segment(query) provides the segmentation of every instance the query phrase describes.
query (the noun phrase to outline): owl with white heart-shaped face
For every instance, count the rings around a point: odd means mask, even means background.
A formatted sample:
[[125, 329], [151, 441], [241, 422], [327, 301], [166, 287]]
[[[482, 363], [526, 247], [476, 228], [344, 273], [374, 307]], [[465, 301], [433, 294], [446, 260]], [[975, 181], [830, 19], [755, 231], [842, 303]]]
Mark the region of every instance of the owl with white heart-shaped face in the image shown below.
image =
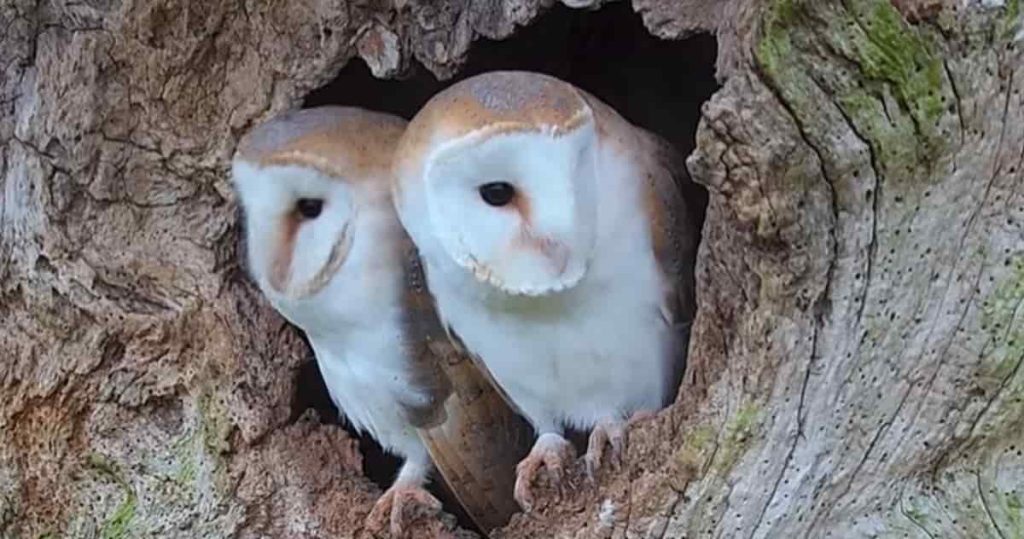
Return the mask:
[[532, 507], [531, 485], [538, 471], [545, 468], [557, 481], [572, 450], [563, 435], [566, 427], [592, 429], [586, 460], [590, 472], [597, 470], [610, 443], [613, 462], [620, 463], [628, 421], [659, 409], [671, 399], [684, 358], [686, 335], [694, 307], [692, 269], [697, 236], [678, 182], [686, 178], [681, 158], [662, 140], [630, 124], [604, 103], [568, 83], [540, 74], [524, 72], [492, 72], [467, 79], [436, 95], [413, 119], [401, 140], [394, 162], [394, 200], [400, 219], [420, 251], [441, 319], [480, 361], [539, 434], [530, 455], [519, 464], [515, 495], [522, 506]]
[[[375, 505], [367, 520], [372, 530], [388, 527], [394, 535], [402, 535], [412, 508], [439, 510], [441, 504], [423, 488], [434, 459], [469, 514], [485, 529], [503, 524], [516, 506], [510, 495], [490, 487], [514, 482], [511, 466], [528, 448], [514, 437], [521, 429], [516, 416], [469, 361], [460, 361], [436, 319], [426, 288], [417, 285], [418, 265], [415, 249], [401, 227], [390, 198], [391, 158], [407, 122], [394, 116], [354, 108], [322, 107], [285, 113], [252, 130], [241, 141], [233, 163], [233, 183], [244, 211], [248, 266], [252, 276], [274, 307], [307, 335], [332, 400], [355, 428], [372, 436], [387, 451], [405, 458], [396, 480]], [[453, 389], [451, 378], [461, 385]]]

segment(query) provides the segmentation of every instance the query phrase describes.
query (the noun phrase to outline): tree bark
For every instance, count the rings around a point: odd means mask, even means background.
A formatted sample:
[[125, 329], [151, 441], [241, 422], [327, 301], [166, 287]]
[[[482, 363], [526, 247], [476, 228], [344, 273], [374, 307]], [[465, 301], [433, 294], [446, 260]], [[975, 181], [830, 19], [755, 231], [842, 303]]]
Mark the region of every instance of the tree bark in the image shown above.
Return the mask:
[[[1024, 537], [1024, 205], [1024, 118], [1021, 10], [1018, 0], [773, 0], [687, 1], [633, 0], [653, 34], [669, 39], [704, 30], [717, 33], [721, 89], [706, 106], [689, 170], [711, 194], [697, 268], [698, 305], [685, 381], [675, 405], [632, 431], [627, 467], [558, 499], [550, 492], [538, 514], [515, 516], [502, 537]], [[362, 476], [359, 449], [342, 430], [291, 410], [295, 371], [308, 354], [297, 334], [263, 302], [239, 265], [235, 205], [225, 172], [239, 134], [331, 79], [346, 62], [360, 55], [377, 76], [397, 76], [415, 59], [443, 78], [454, 74], [477, 35], [500, 40], [533, 19], [549, 2], [529, 0], [214, 2], [163, 0], [69, 2], [9, 0], [0, 6], [0, 397], [0, 537], [356, 537], [378, 489]], [[421, 536], [462, 535], [449, 516], [419, 527]]]

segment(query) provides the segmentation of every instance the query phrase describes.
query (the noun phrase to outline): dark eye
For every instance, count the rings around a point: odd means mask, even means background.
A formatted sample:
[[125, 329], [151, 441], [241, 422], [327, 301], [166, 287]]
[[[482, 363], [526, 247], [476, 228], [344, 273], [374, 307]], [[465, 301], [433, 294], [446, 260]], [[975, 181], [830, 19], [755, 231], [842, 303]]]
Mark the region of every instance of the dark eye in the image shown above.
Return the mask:
[[488, 204], [492, 206], [499, 207], [504, 206], [511, 202], [516, 193], [515, 189], [511, 184], [504, 182], [492, 182], [480, 186], [479, 191], [482, 199]]
[[301, 216], [306, 219], [316, 219], [321, 213], [323, 205], [323, 199], [316, 199], [302, 198], [297, 201], [296, 209]]

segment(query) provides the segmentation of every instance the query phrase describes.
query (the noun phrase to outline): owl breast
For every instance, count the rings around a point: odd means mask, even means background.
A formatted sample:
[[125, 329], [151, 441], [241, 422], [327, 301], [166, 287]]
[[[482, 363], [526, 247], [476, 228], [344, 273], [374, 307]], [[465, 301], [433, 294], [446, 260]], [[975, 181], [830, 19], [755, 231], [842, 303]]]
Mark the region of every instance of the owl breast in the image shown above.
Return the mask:
[[[346, 343], [333, 342], [326, 345], [315, 340], [311, 340], [318, 365], [332, 400], [339, 410], [356, 429], [368, 434], [378, 441], [385, 450], [406, 457], [415, 457], [425, 451], [416, 431], [403, 414], [399, 402], [410, 399], [402, 395], [413, 390], [408, 378], [405, 360], [398, 336], [398, 327], [382, 327], [358, 335], [348, 334]], [[335, 355], [329, 350], [343, 350], [343, 355]]]
[[672, 334], [659, 315], [662, 281], [651, 255], [640, 252], [616, 259], [629, 261], [628, 271], [617, 262], [599, 263], [575, 289], [549, 298], [519, 298], [503, 303], [492, 298], [481, 302], [478, 283], [463, 278], [455, 271], [428, 272], [431, 288], [435, 290], [441, 314], [463, 340], [468, 349], [479, 356], [511, 398], [535, 424], [552, 419], [563, 424], [586, 428], [603, 418], [618, 417], [640, 409], [657, 410], [663, 405], [675, 351], [671, 349]]

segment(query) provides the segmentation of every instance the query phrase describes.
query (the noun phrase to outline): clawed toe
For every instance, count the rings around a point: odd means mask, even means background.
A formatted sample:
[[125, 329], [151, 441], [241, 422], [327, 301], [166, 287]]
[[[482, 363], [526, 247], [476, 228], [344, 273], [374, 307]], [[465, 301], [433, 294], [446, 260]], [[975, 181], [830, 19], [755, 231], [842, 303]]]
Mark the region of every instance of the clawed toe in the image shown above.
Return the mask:
[[584, 459], [586, 466], [588, 477], [592, 482], [596, 480], [596, 475], [602, 464], [606, 445], [611, 449], [609, 459], [613, 469], [619, 469], [623, 466], [627, 440], [626, 426], [622, 421], [612, 420], [607, 420], [598, 423], [591, 432], [588, 442], [588, 449]]
[[420, 486], [396, 485], [387, 490], [375, 504], [366, 521], [367, 528], [374, 533], [383, 532], [385, 528], [389, 530], [391, 536], [397, 538], [402, 536], [410, 523], [422, 517], [438, 513], [441, 509], [441, 503], [433, 496]]
[[558, 489], [559, 495], [563, 494], [566, 463], [572, 462], [573, 458], [572, 448], [568, 441], [556, 434], [546, 433], [539, 438], [528, 456], [519, 463], [516, 468], [517, 476], [514, 489], [514, 498], [525, 511], [530, 512], [534, 507], [534, 497], [532, 491], [532, 486], [541, 469], [545, 469], [549, 477], [550, 482]]

